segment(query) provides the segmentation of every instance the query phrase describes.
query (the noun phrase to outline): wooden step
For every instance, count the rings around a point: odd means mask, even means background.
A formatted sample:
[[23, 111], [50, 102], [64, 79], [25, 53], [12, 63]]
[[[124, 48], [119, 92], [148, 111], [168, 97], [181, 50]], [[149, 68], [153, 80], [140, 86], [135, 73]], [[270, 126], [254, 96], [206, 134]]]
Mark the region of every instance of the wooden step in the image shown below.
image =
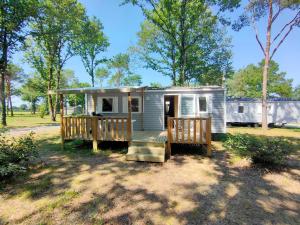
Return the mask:
[[136, 141], [132, 141], [130, 144], [130, 146], [140, 146], [147, 147], [145, 146], [154, 147], [165, 147], [165, 143], [163, 142], [150, 142]]
[[144, 154], [155, 154], [162, 155], [160, 154], [164, 155], [165, 153], [165, 147], [160, 147], [144, 146], [130, 146], [128, 149], [128, 153], [131, 154], [137, 153]]
[[164, 162], [165, 160], [165, 155], [159, 154], [160, 155], [152, 154], [147, 154], [135, 153], [129, 154], [129, 152], [126, 156], [126, 160], [131, 161], [138, 161], [155, 162]]

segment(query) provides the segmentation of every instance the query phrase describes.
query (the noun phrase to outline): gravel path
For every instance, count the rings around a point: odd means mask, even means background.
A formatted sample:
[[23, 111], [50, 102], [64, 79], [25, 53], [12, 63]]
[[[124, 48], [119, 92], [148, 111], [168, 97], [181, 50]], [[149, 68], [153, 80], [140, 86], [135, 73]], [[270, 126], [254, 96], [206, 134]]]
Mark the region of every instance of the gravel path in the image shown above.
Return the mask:
[[46, 125], [44, 126], [29, 127], [21, 128], [17, 128], [9, 129], [6, 133], [6, 134], [14, 136], [17, 136], [27, 134], [32, 131], [33, 132], [37, 134], [42, 133], [52, 132], [57, 130], [58, 132], [59, 130], [60, 125]]

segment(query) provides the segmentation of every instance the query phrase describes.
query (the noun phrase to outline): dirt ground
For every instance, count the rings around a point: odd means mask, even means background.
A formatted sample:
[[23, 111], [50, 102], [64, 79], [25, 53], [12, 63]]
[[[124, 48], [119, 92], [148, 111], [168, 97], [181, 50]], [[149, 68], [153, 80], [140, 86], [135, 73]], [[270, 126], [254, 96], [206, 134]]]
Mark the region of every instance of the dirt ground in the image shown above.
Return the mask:
[[200, 155], [173, 155], [171, 159], [163, 164], [132, 162], [125, 161], [124, 153], [107, 151], [96, 154], [89, 153], [84, 149], [69, 150], [61, 151], [59, 147], [59, 137], [51, 135], [43, 138], [40, 144], [43, 148], [40, 161], [30, 173], [2, 186], [0, 190], [0, 224], [300, 224], [300, 164], [298, 158], [293, 158], [289, 167], [281, 171], [268, 171], [250, 166], [249, 162], [243, 160], [233, 164], [227, 153], [222, 150], [220, 143], [214, 143], [216, 149], [211, 159]]

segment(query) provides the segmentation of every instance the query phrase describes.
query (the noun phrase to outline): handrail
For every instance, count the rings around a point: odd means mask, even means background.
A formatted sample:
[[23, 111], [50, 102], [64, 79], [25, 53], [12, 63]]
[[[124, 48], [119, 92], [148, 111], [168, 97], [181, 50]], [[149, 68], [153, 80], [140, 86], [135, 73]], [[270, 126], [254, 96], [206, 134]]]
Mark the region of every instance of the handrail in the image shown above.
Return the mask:
[[88, 116], [63, 116], [62, 120], [63, 120], [62, 127], [64, 134], [64, 139], [69, 140], [73, 139], [92, 140], [93, 142], [93, 149], [97, 150], [98, 141], [131, 141], [131, 129], [129, 132], [127, 128], [128, 124], [132, 122], [126, 117], [122, 116], [92, 116], [86, 115]]
[[168, 147], [169, 155], [171, 152], [171, 144], [175, 143], [180, 144], [199, 144], [207, 146], [207, 155], [211, 156], [211, 117], [195, 117], [191, 118], [183, 117], [168, 117]]

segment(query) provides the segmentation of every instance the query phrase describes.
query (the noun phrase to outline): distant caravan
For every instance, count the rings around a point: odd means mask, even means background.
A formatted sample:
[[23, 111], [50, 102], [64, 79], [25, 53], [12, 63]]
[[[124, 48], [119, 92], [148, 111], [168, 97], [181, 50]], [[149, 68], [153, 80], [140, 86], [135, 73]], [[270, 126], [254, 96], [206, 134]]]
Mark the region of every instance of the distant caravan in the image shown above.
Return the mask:
[[[226, 118], [227, 126], [236, 125], [261, 126], [262, 117], [262, 103], [260, 99], [246, 98], [227, 98], [226, 103]], [[268, 100], [268, 126], [283, 126], [286, 124], [291, 124], [300, 123], [300, 101], [284, 98], [273, 98]]]

